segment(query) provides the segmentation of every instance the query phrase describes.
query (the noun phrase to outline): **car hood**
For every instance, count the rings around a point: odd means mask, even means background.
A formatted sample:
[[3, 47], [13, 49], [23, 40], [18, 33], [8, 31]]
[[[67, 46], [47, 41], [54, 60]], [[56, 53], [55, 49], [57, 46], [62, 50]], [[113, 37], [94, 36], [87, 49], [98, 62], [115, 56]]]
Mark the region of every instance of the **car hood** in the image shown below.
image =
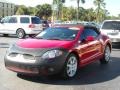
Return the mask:
[[72, 47], [74, 42], [73, 41], [69, 41], [55, 40], [50, 40], [36, 39], [24, 39], [22, 40], [23, 39], [19, 40], [16, 44], [17, 44], [17, 46], [24, 48], [32, 48], [36, 49], [41, 48], [64, 48], [68, 49]]

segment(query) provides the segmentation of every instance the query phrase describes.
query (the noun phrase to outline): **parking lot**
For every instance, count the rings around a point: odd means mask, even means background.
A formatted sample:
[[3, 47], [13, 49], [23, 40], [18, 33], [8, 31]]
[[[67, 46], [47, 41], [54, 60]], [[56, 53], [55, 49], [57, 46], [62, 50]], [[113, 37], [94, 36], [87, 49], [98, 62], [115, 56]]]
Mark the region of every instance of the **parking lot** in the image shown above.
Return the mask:
[[118, 44], [113, 45], [113, 46], [110, 63], [106, 65], [101, 65], [98, 61], [85, 67], [80, 69], [76, 77], [72, 79], [68, 80], [64, 80], [56, 76], [52, 77], [45, 77], [41, 76], [41, 77], [30, 76], [26, 76], [18, 75], [15, 73], [6, 69], [4, 66], [4, 57], [5, 53], [8, 48], [10, 44], [18, 40], [15, 36], [7, 37], [0, 36], [0, 90], [120, 90], [120, 45]]

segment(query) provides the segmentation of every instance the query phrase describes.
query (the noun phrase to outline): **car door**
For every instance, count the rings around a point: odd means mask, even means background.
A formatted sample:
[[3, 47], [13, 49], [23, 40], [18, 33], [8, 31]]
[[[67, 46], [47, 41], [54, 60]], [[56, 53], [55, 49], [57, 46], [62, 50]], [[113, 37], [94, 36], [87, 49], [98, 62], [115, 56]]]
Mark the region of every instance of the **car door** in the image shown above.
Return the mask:
[[[87, 64], [91, 62], [97, 58], [101, 55], [101, 42], [99, 40], [99, 32], [98, 32], [93, 28], [85, 28], [85, 30], [81, 33], [80, 42], [81, 40], [79, 51], [81, 62], [80, 61], [81, 65], [83, 65]], [[94, 38], [94, 40], [92, 41], [86, 41], [86, 38], [89, 36], [93, 36]]]

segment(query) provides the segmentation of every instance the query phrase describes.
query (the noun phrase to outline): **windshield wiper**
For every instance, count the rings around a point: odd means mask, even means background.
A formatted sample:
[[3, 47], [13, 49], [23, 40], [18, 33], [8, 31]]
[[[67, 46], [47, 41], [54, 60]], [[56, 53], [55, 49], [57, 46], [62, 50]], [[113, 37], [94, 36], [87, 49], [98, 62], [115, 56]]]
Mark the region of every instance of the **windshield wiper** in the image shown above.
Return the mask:
[[39, 37], [35, 37], [35, 39], [40, 39], [53, 40], [64, 40], [71, 41], [71, 39], [67, 39], [55, 38], [47, 38]]
[[47, 40], [62, 40], [64, 39], [56, 38], [47, 38]]
[[42, 37], [35, 37], [35, 39], [45, 39]]

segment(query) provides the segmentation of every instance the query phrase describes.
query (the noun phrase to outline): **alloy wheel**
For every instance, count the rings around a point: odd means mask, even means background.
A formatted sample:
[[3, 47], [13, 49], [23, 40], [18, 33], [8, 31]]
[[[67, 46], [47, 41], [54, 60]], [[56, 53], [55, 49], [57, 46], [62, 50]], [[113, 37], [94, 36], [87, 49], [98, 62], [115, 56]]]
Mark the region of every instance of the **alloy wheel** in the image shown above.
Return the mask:
[[71, 56], [68, 61], [67, 64], [67, 69], [66, 67], [67, 71], [67, 75], [70, 77], [72, 77], [76, 74], [77, 68], [77, 63], [78, 65], [77, 60], [78, 59], [74, 56]]
[[107, 46], [105, 50], [105, 60], [108, 61], [110, 60], [110, 48]]

